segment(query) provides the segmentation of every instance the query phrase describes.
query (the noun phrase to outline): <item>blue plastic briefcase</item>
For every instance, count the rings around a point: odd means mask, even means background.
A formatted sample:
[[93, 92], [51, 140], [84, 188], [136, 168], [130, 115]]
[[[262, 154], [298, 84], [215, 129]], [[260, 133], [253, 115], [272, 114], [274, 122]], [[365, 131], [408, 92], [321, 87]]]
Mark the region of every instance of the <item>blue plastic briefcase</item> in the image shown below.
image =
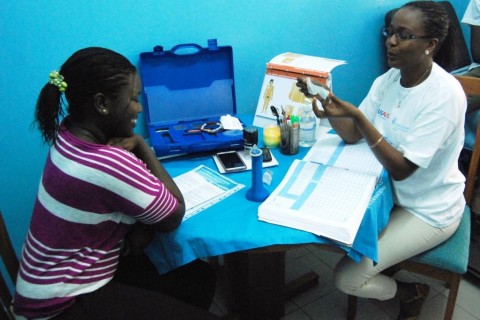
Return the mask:
[[156, 46], [152, 52], [145, 52], [140, 54], [140, 68], [143, 90], [143, 102], [151, 143], [157, 156], [164, 157], [199, 152], [232, 149], [238, 149], [243, 147], [243, 130], [224, 130], [219, 127], [220, 117], [224, 115], [236, 115], [236, 107], [232, 48], [228, 46], [217, 46], [216, 39], [208, 40], [208, 47], [204, 48], [195, 44], [180, 44], [165, 52], [161, 46]]

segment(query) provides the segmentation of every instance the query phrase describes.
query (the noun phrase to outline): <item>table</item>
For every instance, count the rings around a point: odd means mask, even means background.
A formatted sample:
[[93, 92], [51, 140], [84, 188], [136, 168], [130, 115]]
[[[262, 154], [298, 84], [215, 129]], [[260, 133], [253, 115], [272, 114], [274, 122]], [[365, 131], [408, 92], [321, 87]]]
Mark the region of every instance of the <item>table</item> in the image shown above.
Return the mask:
[[[227, 174], [229, 178], [245, 185], [243, 189], [183, 222], [178, 229], [170, 233], [158, 233], [146, 251], [161, 274], [199, 258], [224, 255], [227, 274], [236, 274], [237, 280], [232, 279], [231, 287], [236, 291], [231, 293], [232, 300], [244, 299], [240, 306], [233, 307], [236, 311], [245, 312], [259, 316], [263, 319], [274, 319], [282, 316], [284, 295], [272, 295], [273, 292], [284, 292], [284, 259], [287, 246], [303, 244], [325, 244], [341, 247], [352, 259], [359, 261], [363, 255], [377, 262], [377, 236], [387, 223], [393, 203], [391, 187], [386, 174], [382, 174], [352, 247], [343, 246], [328, 239], [307, 232], [258, 221], [257, 210], [260, 203], [248, 201], [245, 196], [251, 185], [251, 171]], [[202, 154], [163, 160], [163, 165], [172, 176], [177, 176], [202, 164], [217, 169], [211, 154]], [[267, 189], [271, 192], [277, 187], [294, 159], [302, 159], [310, 148], [300, 147], [297, 155], [287, 156], [280, 153], [278, 148], [272, 148], [272, 153], [279, 162], [279, 166], [268, 168], [273, 174], [273, 182]], [[259, 141], [263, 134], [259, 129]], [[255, 285], [254, 290], [251, 284], [252, 280]], [[258, 297], [262, 299], [259, 304]]]

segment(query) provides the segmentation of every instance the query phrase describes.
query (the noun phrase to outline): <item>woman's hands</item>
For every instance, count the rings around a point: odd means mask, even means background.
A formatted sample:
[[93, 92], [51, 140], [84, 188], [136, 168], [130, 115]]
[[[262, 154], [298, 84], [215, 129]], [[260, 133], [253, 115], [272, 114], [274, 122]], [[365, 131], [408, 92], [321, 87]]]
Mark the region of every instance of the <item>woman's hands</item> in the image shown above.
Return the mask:
[[319, 94], [313, 95], [308, 92], [308, 82], [306, 77], [297, 77], [297, 84], [296, 84], [300, 91], [310, 98], [312, 98], [313, 110], [316, 116], [322, 119], [327, 117], [331, 126], [344, 141], [348, 143], [355, 143], [363, 137], [357, 129], [356, 122], [364, 115], [353, 105], [345, 101], [339, 99], [322, 83], [315, 81], [313, 84], [321, 87], [328, 91], [328, 94], [323, 94], [324, 98]]
[[[314, 107], [313, 110], [319, 118], [355, 118], [358, 114], [359, 110], [355, 106], [348, 102], [342, 100], [330, 93], [328, 99], [318, 99], [314, 97], [312, 102]], [[320, 110], [318, 103], [320, 101], [323, 110]]]
[[152, 174], [158, 178], [173, 195], [178, 200], [179, 205], [176, 213], [151, 226], [157, 231], [168, 232], [173, 230], [179, 226], [185, 213], [185, 203], [181, 192], [173, 179], [156, 157], [153, 151], [141, 135], [134, 135], [126, 138], [113, 138], [108, 141], [108, 144], [112, 146], [117, 146], [133, 153], [138, 158], [143, 161]]
[[[316, 116], [320, 118], [328, 118], [330, 124], [337, 134], [347, 143], [355, 143], [361, 139], [364, 138], [370, 146], [376, 146], [371, 150], [386, 169], [394, 180], [403, 180], [412, 174], [418, 167], [402, 155], [403, 154], [388, 143], [376, 144], [382, 135], [364, 115], [360, 109], [350, 103], [337, 98], [330, 90], [327, 97], [324, 100], [319, 94], [313, 95], [308, 92], [308, 84], [306, 78], [299, 77], [296, 84], [300, 91], [310, 98], [312, 98], [313, 110]], [[329, 89], [321, 83], [315, 82], [314, 85], [320, 85], [324, 88]]]
[[[310, 78], [308, 77], [299, 77], [298, 76], [296, 85], [299, 89], [305, 96], [310, 98], [315, 97], [319, 99], [322, 97], [318, 94], [312, 94], [308, 89], [308, 85], [307, 78]], [[330, 92], [329, 88], [322, 83], [318, 82], [315, 80], [310, 79], [310, 81], [313, 85], [322, 87], [329, 92]]]
[[137, 134], [130, 137], [124, 137], [118, 138], [120, 137], [111, 138], [107, 143], [107, 145], [120, 147], [134, 154], [140, 159], [148, 164], [147, 162], [149, 157], [152, 152], [143, 137]]
[[339, 99], [335, 96], [333, 94], [327, 86], [315, 80], [309, 79], [316, 86], [320, 86], [327, 90], [328, 90], [328, 95], [325, 99], [319, 94], [312, 95], [308, 89], [308, 84], [307, 77], [297, 77], [297, 86], [301, 92], [305, 94], [305, 96], [312, 98], [313, 106], [313, 110], [316, 116], [321, 119], [326, 118], [353, 118], [357, 115], [358, 109], [350, 103]]

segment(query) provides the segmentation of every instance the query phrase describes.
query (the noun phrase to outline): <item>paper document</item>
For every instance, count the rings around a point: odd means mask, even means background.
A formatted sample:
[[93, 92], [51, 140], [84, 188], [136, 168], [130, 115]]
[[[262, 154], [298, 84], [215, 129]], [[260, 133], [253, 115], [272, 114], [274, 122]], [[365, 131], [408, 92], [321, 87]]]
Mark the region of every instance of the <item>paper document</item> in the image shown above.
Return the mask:
[[365, 142], [352, 145], [345, 145], [337, 135], [326, 134], [321, 136], [303, 160], [295, 160], [281, 183], [259, 208], [258, 213], [259, 220], [303, 230], [332, 239], [347, 245], [352, 245], [381, 172], [383, 168], [373, 155]]
[[379, 177], [383, 169], [383, 167], [370, 149], [367, 143], [363, 140], [355, 144], [347, 144], [336, 134], [321, 133], [303, 160], [342, 168], [346, 168], [352, 171], [361, 172]]
[[[276, 123], [276, 117], [271, 111], [271, 106], [275, 107], [279, 110], [283, 107], [288, 114], [293, 114], [289, 111], [303, 110], [303, 106], [309, 99], [296, 85], [298, 77], [309, 77], [315, 82], [323, 83], [333, 91], [333, 82], [331, 73], [334, 68], [346, 64], [344, 60], [338, 60], [306, 55], [289, 52], [285, 52], [274, 57], [267, 63], [265, 74], [259, 94], [253, 125], [259, 127], [263, 127], [267, 125]], [[322, 125], [326, 125], [329, 121], [324, 118]]]
[[204, 165], [201, 165], [196, 168], [183, 174], [173, 178], [178, 187], [182, 193], [186, 204], [186, 212], [184, 217], [184, 221], [207, 208], [231, 195], [244, 187], [244, 185], [236, 182], [220, 174], [216, 171]]

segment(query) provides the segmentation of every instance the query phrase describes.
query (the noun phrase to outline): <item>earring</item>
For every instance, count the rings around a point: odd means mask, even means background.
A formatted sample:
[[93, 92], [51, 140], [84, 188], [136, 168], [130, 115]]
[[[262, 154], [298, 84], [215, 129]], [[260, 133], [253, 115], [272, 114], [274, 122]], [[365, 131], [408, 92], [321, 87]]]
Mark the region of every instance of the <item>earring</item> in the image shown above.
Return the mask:
[[425, 49], [425, 54], [428, 55], [429, 55], [430, 51], [427, 49], [426, 51]]

